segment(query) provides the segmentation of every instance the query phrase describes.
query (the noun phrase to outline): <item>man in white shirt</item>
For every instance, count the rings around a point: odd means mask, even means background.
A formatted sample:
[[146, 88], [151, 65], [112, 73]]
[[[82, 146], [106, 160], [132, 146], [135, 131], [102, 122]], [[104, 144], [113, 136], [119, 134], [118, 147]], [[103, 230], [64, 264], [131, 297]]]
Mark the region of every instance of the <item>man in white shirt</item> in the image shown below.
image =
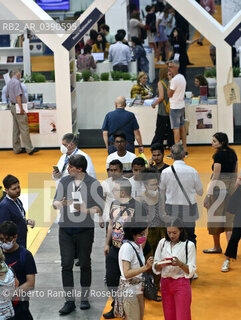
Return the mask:
[[68, 133], [64, 135], [62, 139], [62, 143], [60, 149], [63, 154], [60, 158], [58, 162], [57, 166], [53, 166], [54, 170], [53, 171], [53, 176], [52, 174], [53, 179], [59, 182], [60, 179], [68, 175], [68, 166], [69, 158], [73, 155], [77, 154], [78, 155], [82, 155], [86, 158], [87, 162], [87, 169], [86, 171], [91, 177], [96, 178], [96, 175], [94, 167], [91, 158], [85, 153], [77, 148], [77, 138], [74, 134], [70, 133]]
[[109, 54], [108, 58], [110, 62], [112, 62], [114, 72], [115, 71], [128, 72], [128, 65], [131, 60], [131, 53], [129, 47], [122, 42], [124, 38], [123, 34], [117, 33], [115, 37], [116, 41], [116, 43], [111, 45], [109, 49]]
[[109, 170], [109, 165], [111, 161], [116, 159], [120, 161], [123, 165], [123, 172], [125, 175], [130, 177], [132, 172], [131, 167], [132, 169], [132, 162], [136, 157], [136, 155], [126, 150], [127, 141], [126, 140], [126, 136], [123, 132], [119, 131], [118, 131], [113, 135], [114, 137], [114, 146], [116, 147], [117, 151], [113, 153], [112, 153], [107, 157], [106, 166], [108, 172]]
[[132, 163], [132, 171], [133, 175], [129, 180], [132, 186], [132, 198], [139, 201], [141, 199], [142, 195], [145, 190], [144, 182], [142, 181], [142, 177], [141, 173], [145, 168], [145, 162], [143, 158], [139, 157], [137, 158], [135, 158]]
[[180, 65], [178, 61], [173, 60], [168, 63], [168, 72], [169, 84], [167, 92], [168, 94], [170, 105], [170, 117], [171, 127], [174, 133], [174, 139], [175, 143], [180, 142], [180, 138], [182, 139], [182, 143], [187, 157], [188, 155], [187, 151], [186, 138], [186, 133], [184, 125], [185, 113], [185, 101], [184, 99], [186, 87], [186, 81], [183, 75], [179, 74], [178, 71]]
[[[203, 196], [203, 188], [198, 172], [193, 168], [185, 164], [184, 160], [185, 152], [182, 144], [179, 143], [172, 146], [171, 151], [172, 158], [174, 159], [174, 164], [162, 171], [162, 177], [160, 185], [160, 189], [165, 200], [165, 210], [167, 215], [174, 216], [178, 216], [183, 222], [185, 227], [188, 234], [188, 239], [196, 244], [195, 225], [195, 221], [199, 218], [195, 195]], [[172, 172], [172, 167], [173, 167], [180, 182], [183, 188], [184, 192], [182, 190], [177, 180], [173, 171]], [[184, 194], [185, 191], [186, 197]]]

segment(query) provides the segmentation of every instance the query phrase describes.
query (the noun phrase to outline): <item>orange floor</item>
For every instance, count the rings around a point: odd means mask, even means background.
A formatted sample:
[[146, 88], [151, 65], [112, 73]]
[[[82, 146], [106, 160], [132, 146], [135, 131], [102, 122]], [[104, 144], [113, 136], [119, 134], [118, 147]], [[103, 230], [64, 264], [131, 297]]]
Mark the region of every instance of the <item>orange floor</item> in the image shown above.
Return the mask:
[[[241, 279], [241, 245], [239, 249], [237, 261], [233, 262], [229, 273], [222, 273], [220, 270], [224, 258], [223, 254], [219, 255], [206, 255], [202, 253], [203, 248], [208, 248], [212, 246], [212, 239], [208, 234], [206, 228], [206, 213], [203, 209], [203, 217], [198, 224], [197, 233], [198, 238], [197, 251], [197, 262], [199, 278], [192, 283], [192, 320], [218, 320], [241, 319], [241, 301], [240, 297]], [[14, 155], [12, 151], [1, 151], [0, 154], [1, 167], [0, 172], [0, 180], [2, 180], [6, 174], [10, 173], [15, 175], [19, 178], [23, 188], [27, 188], [29, 174], [34, 173], [51, 173], [52, 165], [56, 164], [60, 156], [60, 151], [56, 150], [45, 150], [31, 156], [24, 154], [18, 155]], [[200, 174], [205, 187], [207, 182], [210, 177], [213, 151], [210, 147], [189, 147], [190, 158], [185, 159], [186, 163], [196, 168]], [[105, 168], [105, 161], [107, 154], [106, 150], [102, 149], [89, 149], [84, 151], [88, 153], [92, 159], [98, 175], [99, 179], [106, 177]], [[145, 316], [145, 320], [164, 319], [162, 309], [161, 303], [151, 302], [146, 302]], [[35, 234], [31, 245], [32, 252], [36, 252], [43, 239], [47, 232], [47, 228], [39, 228], [38, 234]], [[239, 158], [241, 157], [241, 146], [233, 146]], [[225, 250], [226, 246], [225, 236], [221, 235], [222, 249]], [[145, 153], [148, 159], [150, 156], [150, 149], [146, 148]], [[105, 311], [109, 310], [109, 306], [110, 302], [107, 303]], [[168, 164], [172, 164], [172, 160], [165, 160]]]

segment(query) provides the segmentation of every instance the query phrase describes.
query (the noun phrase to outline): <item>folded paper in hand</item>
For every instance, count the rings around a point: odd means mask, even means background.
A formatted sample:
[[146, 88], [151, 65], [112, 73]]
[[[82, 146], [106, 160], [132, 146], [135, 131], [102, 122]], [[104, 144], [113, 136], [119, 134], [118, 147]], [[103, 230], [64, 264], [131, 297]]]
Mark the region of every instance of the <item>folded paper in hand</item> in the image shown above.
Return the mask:
[[[26, 103], [22, 103], [22, 106], [26, 114], [27, 112], [28, 114], [28, 104]], [[19, 104], [14, 105], [16, 106], [16, 114], [20, 114], [20, 109]]]

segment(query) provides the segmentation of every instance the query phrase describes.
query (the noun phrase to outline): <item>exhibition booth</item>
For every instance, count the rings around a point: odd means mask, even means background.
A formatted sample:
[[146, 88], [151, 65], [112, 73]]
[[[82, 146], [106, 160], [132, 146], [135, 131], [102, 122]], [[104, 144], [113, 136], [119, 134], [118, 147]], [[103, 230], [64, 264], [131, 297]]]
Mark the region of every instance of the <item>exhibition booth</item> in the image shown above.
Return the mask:
[[[106, 113], [114, 109], [114, 101], [117, 96], [130, 97], [130, 90], [135, 82], [128, 80], [111, 81], [111, 74], [109, 81], [76, 81], [76, 60], [74, 46], [99, 19], [108, 10], [107, 18], [111, 21], [111, 6], [115, 3], [112, 10], [116, 10], [115, 5], [120, 4], [120, 0], [95, 0], [76, 21], [78, 32], [72, 33], [63, 31], [56, 33], [37, 33], [38, 38], [52, 50], [54, 57], [55, 82], [37, 83], [25, 83], [30, 97], [29, 112], [29, 118], [31, 137], [34, 145], [41, 148], [59, 146], [63, 135], [67, 132], [78, 133], [78, 130], [100, 130]], [[227, 105], [224, 94], [223, 88], [227, 83], [227, 78], [231, 63], [231, 47], [224, 40], [228, 35], [238, 24], [237, 20], [232, 20], [225, 28], [213, 21], [214, 19], [203, 12], [199, 5], [193, 1], [189, 3], [189, 7], [184, 6], [175, 0], [167, 1], [209, 39], [217, 48], [217, 99], [201, 104], [195, 100], [186, 101], [186, 118], [189, 122], [189, 134], [187, 138], [187, 144], [209, 144], [212, 135], [218, 131], [224, 131], [228, 134], [230, 142], [233, 142], [233, 110], [232, 105]], [[43, 25], [51, 20], [57, 31], [58, 24], [34, 2], [26, 0], [19, 1], [15, 0], [10, 1], [0, 0], [0, 6], [5, 9], [5, 19], [15, 19], [22, 21], [29, 19], [42, 21]], [[25, 76], [30, 74], [30, 54], [28, 38], [22, 47], [14, 47], [15, 42], [11, 39], [9, 47], [0, 48], [0, 57], [7, 56], [6, 61], [0, 60], [1, 69], [6, 71], [11, 68], [18, 67], [23, 68]], [[126, 109], [134, 112], [139, 123], [144, 145], [150, 145], [155, 131], [157, 111], [152, 109], [151, 105], [134, 105]], [[0, 148], [11, 148], [12, 119], [10, 111], [3, 103], [0, 107], [0, 122], [1, 128], [6, 134], [0, 136]], [[155, 78], [154, 53], [150, 50], [146, 50], [150, 66], [149, 78], [152, 82]], [[107, 61], [97, 64], [96, 74], [111, 73], [111, 64]], [[132, 61], [129, 66], [130, 73], [137, 74], [136, 62]], [[86, 27], [86, 20], [92, 19], [90, 24]], [[13, 61], [7, 60], [10, 56], [14, 56]], [[221, 61], [226, 61], [225, 65]]]

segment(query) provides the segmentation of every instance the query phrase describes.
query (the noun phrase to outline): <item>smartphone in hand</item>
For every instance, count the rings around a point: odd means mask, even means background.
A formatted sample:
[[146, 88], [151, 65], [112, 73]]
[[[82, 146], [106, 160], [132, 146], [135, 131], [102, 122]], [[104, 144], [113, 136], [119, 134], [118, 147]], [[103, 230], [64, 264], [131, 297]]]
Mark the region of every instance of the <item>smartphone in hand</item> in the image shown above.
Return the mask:
[[58, 166], [53, 166], [54, 171], [59, 172]]

